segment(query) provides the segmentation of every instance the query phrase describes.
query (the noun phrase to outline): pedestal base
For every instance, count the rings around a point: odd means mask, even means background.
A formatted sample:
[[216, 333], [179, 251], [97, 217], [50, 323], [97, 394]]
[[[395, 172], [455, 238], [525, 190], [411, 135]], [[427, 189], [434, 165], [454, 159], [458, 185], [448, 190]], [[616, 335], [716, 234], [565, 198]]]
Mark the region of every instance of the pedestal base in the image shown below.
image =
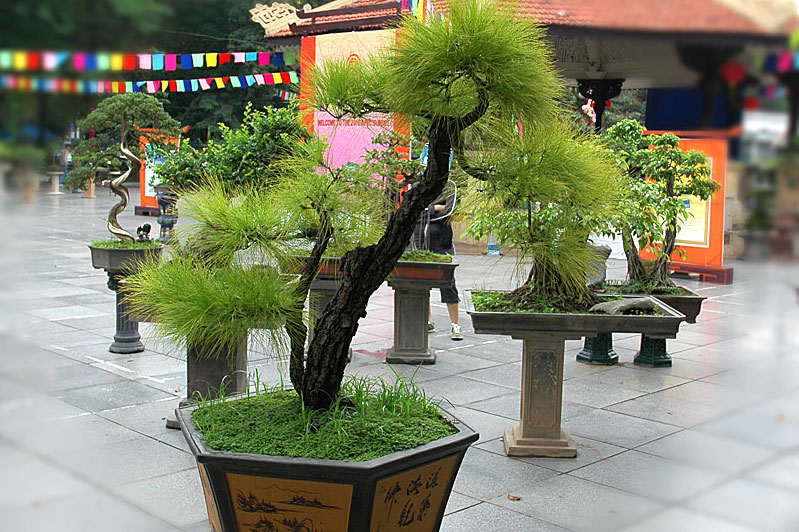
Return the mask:
[[119, 340], [115, 335], [115, 340], [109, 347], [109, 352], [120, 354], [128, 354], [142, 352], [146, 349], [140, 339], [130, 340]]
[[390, 364], [406, 364], [417, 365], [422, 364], [427, 365], [436, 363], [436, 357], [434, 349], [429, 348], [425, 351], [418, 352], [404, 351], [397, 350], [396, 347], [391, 347], [387, 353], [386, 362]]
[[503, 437], [506, 454], [509, 456], [529, 456], [555, 458], [574, 458], [577, 454], [577, 449], [571, 437], [565, 430], [561, 429], [559, 438], [522, 438], [520, 435], [521, 431], [521, 427], [517, 426], [506, 430]]
[[613, 351], [612, 344], [612, 333], [601, 333], [594, 337], [586, 337], [583, 350], [577, 355], [576, 360], [584, 363], [600, 365], [614, 365], [618, 363], [618, 355]]
[[672, 358], [667, 352], [667, 343], [666, 339], [658, 338], [651, 338], [643, 334], [640, 347], [634, 358], [634, 364], [651, 367], [672, 367]]

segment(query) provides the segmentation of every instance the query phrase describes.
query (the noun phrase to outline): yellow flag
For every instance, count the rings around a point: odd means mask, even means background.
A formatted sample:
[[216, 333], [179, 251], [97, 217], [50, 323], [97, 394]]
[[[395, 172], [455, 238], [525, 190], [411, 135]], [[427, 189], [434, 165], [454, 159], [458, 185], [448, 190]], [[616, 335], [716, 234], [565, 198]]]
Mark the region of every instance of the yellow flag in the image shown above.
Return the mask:
[[111, 54], [111, 70], [115, 71], [119, 71], [123, 69], [123, 64], [124, 58], [123, 54], [119, 54], [115, 53], [116, 54]]
[[273, 73], [272, 76], [275, 84], [282, 84], [282, 78], [280, 74], [281, 73]]
[[225, 85], [223, 79], [220, 77], [215, 77], [214, 80], [216, 84], [217, 88], [221, 89], [224, 88]]
[[118, 93], [119, 91], [119, 82], [113, 81], [111, 85], [113, 94], [114, 93]]
[[161, 80], [161, 90], [162, 92], [166, 92], [168, 89], [169, 85], [169, 81], [167, 80]]
[[209, 67], [216, 67], [217, 65], [218, 54], [216, 53], [206, 53], [206, 66]]
[[13, 62], [15, 70], [27, 70], [27, 55], [25, 52], [15, 51], [14, 56]]

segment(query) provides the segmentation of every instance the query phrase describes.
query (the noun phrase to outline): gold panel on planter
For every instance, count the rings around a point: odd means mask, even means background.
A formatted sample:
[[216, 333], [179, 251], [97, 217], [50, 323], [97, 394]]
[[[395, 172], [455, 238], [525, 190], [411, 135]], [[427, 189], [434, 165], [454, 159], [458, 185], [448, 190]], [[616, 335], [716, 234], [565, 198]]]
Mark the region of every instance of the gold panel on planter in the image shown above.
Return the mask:
[[373, 505], [370, 531], [375, 532], [408, 531], [420, 532], [434, 531], [439, 510], [457, 467], [461, 455], [455, 455], [399, 474], [381, 479], [377, 483]]
[[239, 531], [264, 530], [306, 530], [310, 532], [347, 530], [353, 488], [351, 484], [330, 483], [257, 476], [229, 473], [227, 477]]
[[198, 464], [198, 468], [206, 502], [209, 519], [213, 532], [222, 532], [222, 528], [218, 511], [214, 497], [210, 487], [210, 483], [205, 466], [202, 464]]

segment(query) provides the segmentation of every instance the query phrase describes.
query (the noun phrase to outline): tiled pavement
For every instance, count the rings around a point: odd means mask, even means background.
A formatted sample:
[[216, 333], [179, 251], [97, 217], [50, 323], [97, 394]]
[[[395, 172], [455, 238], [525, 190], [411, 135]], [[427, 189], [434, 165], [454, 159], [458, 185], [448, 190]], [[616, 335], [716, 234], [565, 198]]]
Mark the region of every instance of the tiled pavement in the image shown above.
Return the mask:
[[[458, 343], [449, 341], [445, 306], [433, 303], [438, 330], [429, 338], [439, 357], [435, 366], [397, 369], [404, 374], [416, 371], [416, 378], [429, 393], [449, 398], [460, 418], [480, 432], [480, 440], [469, 450], [455, 485], [442, 531], [602, 531], [609, 530], [675, 531], [799, 530], [799, 311], [797, 307], [798, 266], [735, 263], [736, 284], [720, 287], [684, 281], [708, 297], [697, 325], [683, 324], [678, 339], [668, 342], [675, 361], [672, 368], [646, 369], [631, 364], [638, 340], [634, 335], [616, 335], [615, 346], [622, 362], [616, 367], [591, 367], [574, 361], [580, 342], [567, 343], [563, 418], [579, 447], [577, 459], [507, 458], [499, 436], [519, 418], [520, 343], [504, 337], [475, 336], [465, 313], [461, 314], [466, 339]], [[101, 188], [96, 200], [82, 200], [78, 195], [40, 196], [35, 206], [6, 202], [1, 215], [6, 237], [0, 241], [0, 392], [0, 531], [209, 531], [196, 468], [179, 432], [164, 428], [164, 417], [177, 404], [186, 375], [180, 348], [146, 338], [147, 352], [126, 356], [107, 352], [114, 329], [114, 299], [102, 273], [91, 269], [86, 243], [105, 237], [104, 216], [114, 200]], [[392, 338], [392, 292], [385, 285], [374, 295], [353, 346], [355, 353], [349, 372], [373, 375], [390, 374], [382, 359]], [[460, 288], [507, 286], [511, 260], [462, 255], [457, 275]], [[257, 368], [263, 380], [278, 382], [278, 364], [259, 346], [251, 346], [250, 370]], [[132, 208], [121, 217], [128, 228], [154, 219], [133, 217]], [[611, 260], [611, 276], [623, 276], [623, 263]]]

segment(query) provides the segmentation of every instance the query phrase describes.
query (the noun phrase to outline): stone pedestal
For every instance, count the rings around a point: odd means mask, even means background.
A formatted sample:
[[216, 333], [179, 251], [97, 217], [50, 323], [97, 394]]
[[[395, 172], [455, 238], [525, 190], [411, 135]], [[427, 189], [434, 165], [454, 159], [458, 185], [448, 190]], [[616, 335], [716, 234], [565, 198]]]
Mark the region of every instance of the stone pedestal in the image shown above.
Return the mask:
[[95, 186], [94, 178], [87, 180], [87, 187], [85, 192], [82, 198], [85, 199], [96, 199]]
[[534, 456], [558, 458], [574, 458], [578, 452], [569, 434], [561, 428], [563, 381], [564, 341], [574, 336], [543, 333], [537, 334], [512, 335], [523, 342], [522, 376], [521, 395], [520, 424], [504, 432], [504, 444], [507, 456]]
[[641, 340], [640, 348], [634, 358], [634, 364], [651, 367], [672, 367], [672, 359], [667, 350], [667, 342], [665, 338], [653, 338], [643, 334]]
[[122, 354], [127, 354], [141, 352], [145, 350], [138, 328], [138, 321], [130, 317], [128, 313], [128, 306], [119, 288], [120, 280], [124, 277], [119, 273], [108, 272], [109, 279], [108, 288], [116, 292], [116, 331], [114, 337], [114, 341], [109, 348], [110, 352]]
[[618, 363], [618, 356], [613, 349], [612, 342], [612, 333], [601, 333], [594, 337], [586, 337], [584, 343], [584, 348], [576, 357], [577, 361], [591, 364], [604, 365], [613, 365]]
[[393, 279], [388, 283], [394, 290], [394, 345], [389, 349], [386, 360], [387, 363], [415, 364], [434, 364], [436, 359], [434, 350], [429, 347], [427, 322], [429, 309], [430, 287], [428, 283], [411, 280]]
[[50, 191], [46, 194], [51, 195], [63, 195], [63, 192], [59, 191], [60, 186], [59, 179], [63, 172], [47, 172], [50, 178]]

